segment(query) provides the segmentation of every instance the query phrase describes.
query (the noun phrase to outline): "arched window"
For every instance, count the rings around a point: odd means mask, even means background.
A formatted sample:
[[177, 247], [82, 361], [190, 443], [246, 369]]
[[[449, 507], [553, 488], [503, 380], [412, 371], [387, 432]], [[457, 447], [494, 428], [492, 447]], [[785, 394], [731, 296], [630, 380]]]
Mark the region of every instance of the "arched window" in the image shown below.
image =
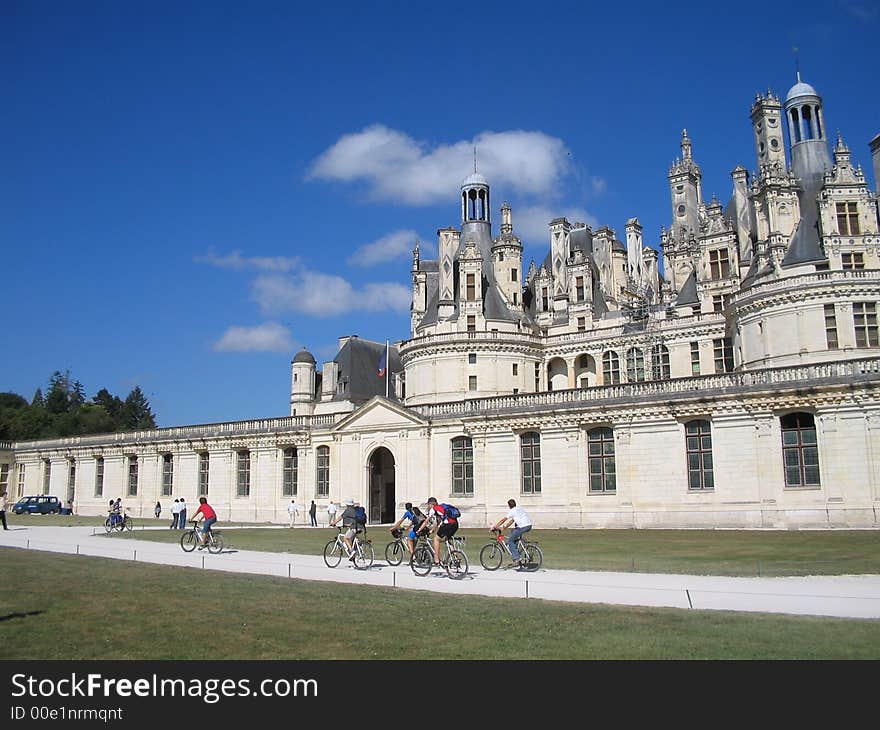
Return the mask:
[[668, 348], [662, 344], [656, 344], [651, 349], [651, 368], [652, 380], [663, 380], [670, 379], [670, 361]]
[[689, 482], [688, 487], [692, 490], [710, 490], [714, 489], [711, 430], [709, 420], [694, 420], [685, 424]]
[[607, 351], [602, 355], [603, 371], [603, 385], [616, 384], [620, 382], [620, 363], [618, 354], [613, 351]]
[[452, 438], [452, 494], [459, 496], [468, 496], [473, 495], [473, 450], [471, 438], [464, 436]]
[[637, 348], [630, 348], [626, 354], [626, 360], [627, 382], [640, 382], [645, 380], [645, 368], [644, 355], [641, 349]]
[[295, 496], [297, 493], [298, 471], [298, 453], [296, 447], [291, 447], [284, 450], [283, 455], [283, 475], [282, 492], [283, 496]]
[[536, 494], [541, 492], [541, 470], [540, 435], [535, 432], [529, 432], [521, 435], [520, 439], [521, 459], [521, 493], [526, 494]]
[[250, 493], [250, 452], [247, 450], [241, 450], [237, 452], [237, 496], [242, 497], [247, 497]]
[[783, 458], [785, 473], [785, 486], [790, 487], [819, 486], [820, 482], [817, 437], [813, 414], [798, 412], [783, 416], [780, 420], [782, 435]]
[[605, 427], [591, 429], [588, 434], [589, 491], [595, 493], [604, 492], [616, 492], [616, 473], [613, 430]]
[[329, 494], [330, 480], [330, 451], [329, 446], [319, 446], [316, 450], [316, 496], [321, 497], [327, 497]]

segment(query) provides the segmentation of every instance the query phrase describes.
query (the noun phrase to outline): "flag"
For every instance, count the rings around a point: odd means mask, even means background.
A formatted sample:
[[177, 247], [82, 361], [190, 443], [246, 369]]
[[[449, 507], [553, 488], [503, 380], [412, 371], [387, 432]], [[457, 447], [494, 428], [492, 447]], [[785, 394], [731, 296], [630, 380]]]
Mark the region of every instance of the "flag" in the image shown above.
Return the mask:
[[382, 355], [379, 361], [378, 368], [378, 377], [381, 378], [385, 376], [387, 367], [387, 348], [382, 350]]

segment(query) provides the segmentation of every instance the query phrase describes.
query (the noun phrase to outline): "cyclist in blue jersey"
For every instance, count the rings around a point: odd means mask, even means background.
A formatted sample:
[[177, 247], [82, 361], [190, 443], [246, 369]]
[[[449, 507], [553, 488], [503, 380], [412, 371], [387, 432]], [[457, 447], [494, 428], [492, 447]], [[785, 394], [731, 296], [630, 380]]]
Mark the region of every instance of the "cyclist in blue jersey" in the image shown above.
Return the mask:
[[418, 529], [427, 518], [418, 507], [414, 507], [410, 501], [405, 504], [405, 512], [390, 529], [391, 534], [396, 537], [399, 530], [404, 522], [408, 521], [407, 542], [411, 557], [414, 553], [414, 547]]

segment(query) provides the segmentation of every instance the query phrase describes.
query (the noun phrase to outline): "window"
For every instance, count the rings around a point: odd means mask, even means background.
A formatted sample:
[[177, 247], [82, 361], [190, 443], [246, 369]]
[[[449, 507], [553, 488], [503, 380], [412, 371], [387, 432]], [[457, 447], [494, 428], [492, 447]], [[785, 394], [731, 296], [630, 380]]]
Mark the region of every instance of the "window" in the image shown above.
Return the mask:
[[533, 432], [523, 434], [520, 438], [521, 458], [521, 472], [522, 476], [521, 493], [526, 494], [536, 494], [541, 492], [540, 434]]
[[242, 497], [246, 497], [250, 495], [251, 461], [250, 452], [246, 450], [237, 451], [237, 478], [236, 482], [237, 486], [237, 496]]
[[710, 490], [714, 489], [711, 430], [708, 420], [694, 420], [685, 424], [686, 438], [686, 445], [689, 481], [688, 488], [692, 490]]
[[541, 299], [542, 305], [541, 307], [543, 311], [549, 311], [550, 307], [549, 302], [549, 290], [547, 287], [543, 287], [541, 291]]
[[839, 345], [838, 339], [837, 328], [835, 305], [827, 303], [824, 307], [824, 315], [827, 349], [838, 349]]
[[475, 316], [469, 315], [467, 318], [467, 332], [475, 332], [476, 330], [475, 320]]
[[671, 378], [669, 352], [667, 347], [661, 343], [652, 346], [651, 351], [651, 372], [653, 380], [663, 380]]
[[863, 270], [865, 267], [863, 253], [859, 252], [855, 252], [851, 253], [842, 253], [842, 266], [843, 270]]
[[878, 326], [876, 308], [875, 302], [853, 302], [853, 314], [855, 333], [856, 346], [860, 348], [880, 346], [880, 339], [878, 339]]
[[575, 290], [576, 294], [575, 301], [579, 302], [583, 302], [585, 298], [584, 293], [584, 277], [579, 276], [575, 278]]
[[586, 317], [577, 317], [577, 332], [584, 332], [586, 329]]
[[620, 382], [620, 366], [619, 357], [615, 351], [607, 351], [602, 355], [603, 371], [603, 385], [615, 384]]
[[814, 418], [811, 414], [801, 412], [785, 415], [781, 420], [783, 455], [783, 460], [785, 472], [785, 486], [790, 487], [815, 486], [820, 485], [817, 439]]
[[632, 382], [640, 382], [645, 380], [645, 368], [644, 355], [641, 349], [637, 348], [630, 348], [626, 354], [627, 381]]
[[472, 439], [463, 436], [452, 439], [452, 494], [458, 496], [473, 496], [473, 458]]
[[718, 313], [722, 313], [728, 307], [730, 298], [730, 294], [723, 294], [719, 295], [715, 295], [712, 297], [713, 305], [713, 312]]
[[330, 451], [329, 446], [319, 446], [316, 451], [316, 496], [321, 497], [325, 497], [329, 495], [330, 478]]
[[139, 476], [138, 471], [138, 458], [135, 454], [128, 457], [128, 496], [136, 496], [138, 492], [138, 480]]
[[477, 360], [477, 355], [474, 353], [469, 353], [468, 356], [468, 363], [471, 364], [476, 364]]
[[477, 391], [477, 376], [471, 375], [468, 380], [468, 386], [470, 391]]
[[729, 277], [730, 273], [729, 257], [727, 249], [718, 249], [708, 251], [710, 272], [710, 278], [716, 280]]
[[696, 376], [700, 375], [700, 364], [699, 341], [690, 341], [690, 351], [692, 375]]
[[173, 492], [173, 454], [163, 454], [162, 477], [162, 496], [170, 496]]
[[595, 428], [588, 432], [589, 492], [600, 493], [616, 492], [616, 480], [613, 431], [609, 428]]
[[298, 453], [296, 447], [291, 447], [283, 450], [283, 469], [282, 492], [283, 496], [295, 496], [297, 493], [298, 469]]
[[734, 369], [734, 360], [733, 347], [731, 338], [719, 338], [713, 340], [713, 344], [715, 367], [715, 373], [721, 373], [732, 372]]
[[466, 297], [467, 301], [476, 301], [476, 293], [475, 274], [466, 274]]
[[518, 271], [515, 267], [510, 270], [510, 282], [514, 282], [518, 281]]
[[24, 464], [20, 464], [18, 468], [18, 488], [17, 486], [18, 493], [18, 497], [22, 497], [24, 495], [25, 481], [25, 477], [26, 469]]
[[512, 375], [517, 377], [518, 373], [518, 364], [513, 362], [512, 367]]
[[95, 462], [95, 470], [94, 493], [94, 497], [103, 497], [104, 468], [104, 457], [96, 457]]
[[535, 381], [535, 392], [540, 392], [540, 382], [541, 370], [540, 363], [535, 363], [534, 369], [535, 369], [534, 379]]
[[199, 455], [198, 488], [198, 496], [208, 496], [209, 490], [209, 452], [201, 452]]
[[847, 203], [836, 203], [836, 211], [838, 228], [840, 235], [856, 235], [860, 234], [860, 230], [857, 205], [854, 201]]
[[75, 460], [71, 459], [68, 464], [68, 473], [67, 496], [67, 501], [72, 502], [75, 495], [75, 488], [76, 466]]
[[8, 485], [10, 468], [10, 464], [2, 464], [0, 467], [0, 494], [8, 492]]
[[43, 483], [42, 494], [48, 494], [49, 492], [51, 477], [51, 463], [49, 459], [43, 459]]

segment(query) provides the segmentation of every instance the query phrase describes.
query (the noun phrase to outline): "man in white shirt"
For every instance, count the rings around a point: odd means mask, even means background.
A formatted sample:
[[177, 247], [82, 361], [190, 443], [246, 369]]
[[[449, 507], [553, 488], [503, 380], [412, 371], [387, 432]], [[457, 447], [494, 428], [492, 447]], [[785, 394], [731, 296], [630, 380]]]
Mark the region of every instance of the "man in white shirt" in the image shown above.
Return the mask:
[[509, 508], [507, 515], [496, 523], [492, 529], [495, 530], [503, 530], [512, 524], [515, 526], [508, 538], [508, 543], [514, 563], [518, 563], [520, 558], [516, 543], [523, 534], [531, 530], [532, 522], [528, 514], [522, 507], [518, 507], [514, 499], [509, 499], [507, 503]]
[[337, 507], [331, 499], [327, 507], [328, 519], [328, 524], [333, 522], [335, 520], [337, 511]]
[[295, 500], [292, 499], [288, 505], [287, 509], [289, 516], [289, 527], [293, 528], [298, 511], [295, 504]]

